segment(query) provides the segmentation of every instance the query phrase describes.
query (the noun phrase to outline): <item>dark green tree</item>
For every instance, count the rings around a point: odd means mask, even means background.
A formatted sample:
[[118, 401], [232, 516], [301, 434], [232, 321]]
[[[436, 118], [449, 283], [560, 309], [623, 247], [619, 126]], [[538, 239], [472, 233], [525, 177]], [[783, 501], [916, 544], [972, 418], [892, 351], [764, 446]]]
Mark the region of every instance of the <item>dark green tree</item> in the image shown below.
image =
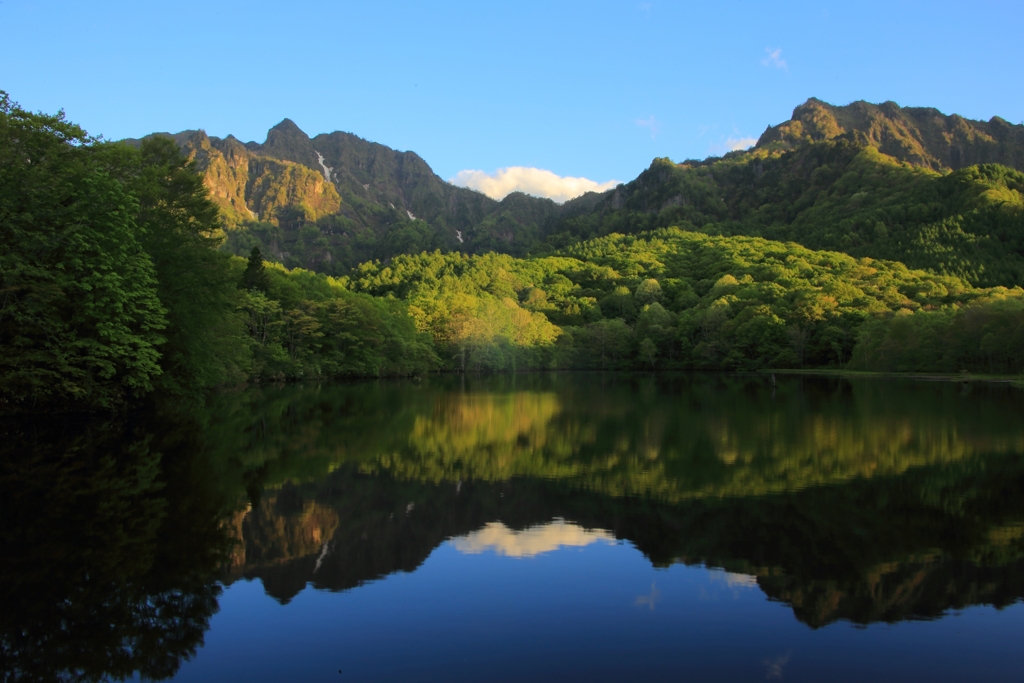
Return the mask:
[[163, 348], [161, 388], [174, 393], [197, 393], [208, 388], [243, 379], [249, 363], [243, 323], [238, 309], [238, 294], [229, 256], [214, 250], [222, 238], [221, 219], [194, 164], [185, 159], [173, 141], [162, 136], [144, 140], [137, 153], [125, 145], [111, 145], [110, 155], [117, 156], [128, 186], [138, 199], [140, 238], [156, 269], [159, 299], [167, 312], [166, 343]]
[[54, 116], [25, 112], [0, 90], [0, 411], [39, 410], [57, 407], [83, 409], [112, 408], [128, 398], [150, 392], [161, 372], [159, 350], [167, 322], [157, 291], [156, 271], [139, 238], [137, 200], [116, 176], [115, 157], [80, 128], [66, 121], [62, 112]]
[[251, 251], [246, 268], [242, 276], [239, 286], [243, 289], [259, 291], [265, 293], [267, 292], [268, 279], [264, 263], [261, 252], [258, 246], [254, 246]]

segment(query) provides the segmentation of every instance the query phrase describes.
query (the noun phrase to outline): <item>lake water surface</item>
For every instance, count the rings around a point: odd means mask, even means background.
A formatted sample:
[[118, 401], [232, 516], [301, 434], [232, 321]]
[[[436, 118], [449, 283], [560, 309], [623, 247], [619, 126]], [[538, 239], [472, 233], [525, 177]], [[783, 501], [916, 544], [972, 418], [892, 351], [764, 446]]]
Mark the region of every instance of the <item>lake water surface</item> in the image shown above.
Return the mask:
[[2, 531], [0, 666], [7, 680], [173, 679], [183, 681], [759, 681], [1020, 680], [1024, 659], [1024, 391], [1006, 386], [910, 381], [747, 376], [555, 374], [267, 387], [226, 394], [204, 408], [166, 408], [122, 419], [24, 420], [0, 424]]

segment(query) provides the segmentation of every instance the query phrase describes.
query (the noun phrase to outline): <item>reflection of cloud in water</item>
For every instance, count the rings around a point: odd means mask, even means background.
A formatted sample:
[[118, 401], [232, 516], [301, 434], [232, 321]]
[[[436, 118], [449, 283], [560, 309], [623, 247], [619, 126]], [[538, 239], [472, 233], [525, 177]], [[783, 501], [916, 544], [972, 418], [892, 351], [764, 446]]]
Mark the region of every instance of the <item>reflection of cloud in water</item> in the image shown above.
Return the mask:
[[772, 659], [765, 660], [762, 662], [767, 671], [767, 679], [771, 680], [774, 679], [778, 680], [783, 678], [783, 668], [790, 658], [789, 653]]
[[585, 529], [573, 523], [558, 518], [549, 523], [519, 531], [510, 529], [500, 522], [489, 523], [479, 530], [452, 540], [453, 545], [459, 552], [467, 554], [478, 554], [490, 550], [500, 555], [519, 558], [531, 557], [563, 547], [582, 547], [597, 542], [614, 543], [614, 538], [610, 532], [600, 529]]
[[737, 573], [733, 573], [717, 569], [709, 570], [709, 576], [711, 580], [722, 581], [731, 588], [757, 588], [757, 576]]
[[656, 603], [661, 600], [661, 596], [660, 591], [657, 590], [655, 583], [652, 583], [650, 593], [646, 595], [637, 596], [634, 604], [637, 606], [647, 606], [652, 611], [654, 610]]

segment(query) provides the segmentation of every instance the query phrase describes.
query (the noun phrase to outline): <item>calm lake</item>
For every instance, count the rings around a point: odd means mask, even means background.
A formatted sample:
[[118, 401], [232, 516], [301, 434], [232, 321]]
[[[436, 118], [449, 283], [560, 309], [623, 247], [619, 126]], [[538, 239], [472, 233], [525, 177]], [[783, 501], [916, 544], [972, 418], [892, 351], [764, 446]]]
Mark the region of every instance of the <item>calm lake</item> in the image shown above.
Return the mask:
[[264, 387], [222, 395], [204, 408], [169, 408], [125, 418], [19, 420], [0, 423], [0, 503], [2, 532], [0, 666], [3, 681], [161, 679], [188, 681], [901, 681], [1022, 680], [1024, 651], [1024, 391], [1007, 386], [902, 380], [703, 375], [552, 374]]

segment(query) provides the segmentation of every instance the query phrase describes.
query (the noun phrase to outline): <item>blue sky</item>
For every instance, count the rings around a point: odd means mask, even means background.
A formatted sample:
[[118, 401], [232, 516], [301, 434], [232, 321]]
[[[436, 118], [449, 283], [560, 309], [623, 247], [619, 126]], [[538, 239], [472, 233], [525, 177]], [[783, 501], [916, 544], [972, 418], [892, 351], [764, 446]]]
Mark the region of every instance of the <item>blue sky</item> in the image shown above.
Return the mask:
[[1024, 2], [770, 2], [766, 0], [529, 2], [417, 2], [233, 1], [0, 0], [0, 87], [26, 108], [51, 112], [63, 107], [70, 119], [110, 139], [194, 128], [263, 142], [267, 129], [288, 116], [310, 135], [342, 129], [398, 149], [416, 151], [446, 180], [463, 171], [522, 166], [600, 181], [632, 179], [658, 155], [680, 160], [719, 154], [789, 117], [794, 107], [812, 96], [840, 105], [859, 99], [925, 106], [984, 120], [996, 114], [1016, 124], [1024, 121], [1024, 91], [1020, 68], [1024, 60]]

